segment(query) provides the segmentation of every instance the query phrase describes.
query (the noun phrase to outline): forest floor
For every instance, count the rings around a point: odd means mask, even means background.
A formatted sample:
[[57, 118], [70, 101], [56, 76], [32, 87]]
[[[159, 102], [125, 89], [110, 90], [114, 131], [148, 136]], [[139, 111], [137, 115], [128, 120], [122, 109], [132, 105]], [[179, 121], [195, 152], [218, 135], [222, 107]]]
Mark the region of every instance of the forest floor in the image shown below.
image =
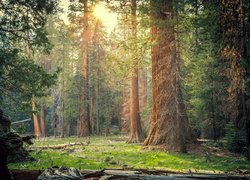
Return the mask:
[[[244, 171], [246, 170], [250, 170], [250, 163], [242, 156], [229, 153], [216, 153], [221, 151], [216, 150], [202, 153], [189, 153], [185, 154], [175, 153], [171, 153], [160, 151], [151, 151], [143, 149], [140, 144], [126, 144], [126, 137], [116, 136], [107, 137], [72, 138], [48, 138], [36, 139], [33, 145], [26, 148], [31, 150], [30, 155], [37, 160], [33, 161], [30, 161], [18, 163], [11, 163], [7, 166], [11, 169], [27, 169], [32, 170], [45, 169], [49, 167], [56, 166], [74, 167], [80, 169], [87, 169], [94, 170], [107, 168], [118, 169], [139, 169], [162, 170], [166, 170], [176, 172], [190, 172], [190, 171], [198, 173], [223, 173], [238, 170]], [[213, 147], [206, 145], [208, 149]]]

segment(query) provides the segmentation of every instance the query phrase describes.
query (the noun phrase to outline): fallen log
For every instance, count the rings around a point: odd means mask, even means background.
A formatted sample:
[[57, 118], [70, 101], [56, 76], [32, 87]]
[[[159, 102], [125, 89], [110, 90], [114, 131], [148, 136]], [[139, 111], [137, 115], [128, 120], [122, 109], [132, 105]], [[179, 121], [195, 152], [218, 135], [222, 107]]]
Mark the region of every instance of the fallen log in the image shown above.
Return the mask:
[[74, 143], [62, 144], [57, 145], [41, 146], [33, 146], [29, 147], [29, 150], [35, 150], [39, 149], [40, 150], [51, 149], [56, 150], [63, 149], [68, 147], [77, 146], [82, 146], [87, 145], [81, 142], [76, 142], [78, 143]]
[[57, 166], [53, 167], [52, 167], [45, 170], [43, 172], [38, 178], [38, 180], [49, 180], [47, 179], [54, 180], [82, 180], [83, 178], [82, 174], [80, 173], [78, 169], [74, 168], [60, 167], [55, 167]]
[[[168, 171], [139, 169], [137, 170], [126, 170], [108, 169], [105, 169], [96, 171], [92, 170], [82, 170], [80, 171], [83, 176], [84, 179], [114, 179], [112, 180], [129, 179], [149, 180], [160, 179], [249, 179], [250, 175], [238, 174], [216, 174], [194, 173], [188, 173], [174, 172]], [[11, 170], [12, 173], [16, 180], [23, 180], [21, 179], [29, 180], [33, 180], [37, 179], [39, 175], [41, 175], [43, 171], [35, 170]]]
[[81, 172], [83, 175], [84, 179], [89, 178], [100, 177], [105, 175], [105, 171], [103, 168], [103, 170], [91, 172], [84, 174], [85, 173], [81, 171]]

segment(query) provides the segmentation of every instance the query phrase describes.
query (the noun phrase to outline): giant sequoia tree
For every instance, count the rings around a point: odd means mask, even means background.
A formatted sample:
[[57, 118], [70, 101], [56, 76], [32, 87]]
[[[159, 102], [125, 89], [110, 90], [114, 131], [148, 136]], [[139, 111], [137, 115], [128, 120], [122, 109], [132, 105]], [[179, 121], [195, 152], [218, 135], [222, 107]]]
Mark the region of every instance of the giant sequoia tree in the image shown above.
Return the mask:
[[153, 92], [153, 108], [152, 112], [151, 125], [148, 137], [144, 143], [145, 146], [158, 146], [166, 150], [185, 152], [187, 142], [193, 141], [191, 134], [188, 121], [186, 114], [181, 92], [180, 85], [179, 70], [176, 41], [173, 20], [174, 16], [173, 7], [173, 0], [159, 0], [155, 1], [151, 0], [151, 14], [152, 18], [151, 23], [151, 31], [153, 39], [155, 43], [152, 48], [152, 70]]
[[242, 62], [246, 59], [246, 50], [244, 32], [245, 25], [244, 21], [244, 17], [243, 0], [229, 0], [227, 1], [221, 1], [221, 23], [222, 39], [222, 43], [223, 47], [220, 52], [221, 58], [226, 63], [226, 67], [225, 76], [229, 79], [230, 83], [230, 87], [228, 89], [229, 97], [228, 101], [230, 102], [227, 106], [230, 117], [234, 122], [238, 126], [241, 120], [245, 114], [244, 113], [244, 78], [246, 72]]
[[[133, 69], [131, 81], [130, 108], [130, 134], [128, 142], [131, 143], [136, 143], [141, 142], [145, 139], [144, 138], [142, 131], [140, 115], [139, 102], [139, 95], [138, 76], [138, 62], [137, 51], [137, 47], [135, 47], [133, 53]], [[136, 0], [131, 0], [131, 8], [132, 28], [132, 33], [133, 37], [135, 40], [136, 41], [137, 34], [136, 29], [137, 28], [136, 23], [136, 12], [137, 4]]]
[[89, 111], [89, 107], [88, 103], [89, 99], [88, 92], [88, 46], [89, 36], [88, 17], [88, 0], [84, 0], [84, 10], [83, 23], [84, 27], [83, 32], [83, 44], [82, 63], [83, 61], [82, 68], [82, 72], [83, 86], [81, 98], [82, 104], [80, 115], [79, 129], [78, 136], [82, 137], [91, 135], [90, 134], [90, 130]]
[[[249, 68], [247, 68], [249, 59], [248, 60], [249, 56], [247, 50], [247, 41], [249, 41], [249, 30], [247, 29], [249, 21], [249, 13], [247, 9], [249, 5], [249, 2], [241, 0], [230, 0], [226, 1], [220, 1], [220, 5], [221, 15], [220, 21], [222, 36], [222, 47], [220, 53], [220, 57], [225, 63], [226, 69], [225, 74], [229, 81], [230, 85], [227, 90], [228, 94], [228, 100], [227, 109], [231, 120], [236, 127], [238, 131], [242, 128], [242, 124], [245, 124], [246, 130], [246, 144], [249, 151], [250, 146], [249, 111], [249, 95], [246, 82], [249, 81]], [[248, 19], [245, 17], [248, 16]]]

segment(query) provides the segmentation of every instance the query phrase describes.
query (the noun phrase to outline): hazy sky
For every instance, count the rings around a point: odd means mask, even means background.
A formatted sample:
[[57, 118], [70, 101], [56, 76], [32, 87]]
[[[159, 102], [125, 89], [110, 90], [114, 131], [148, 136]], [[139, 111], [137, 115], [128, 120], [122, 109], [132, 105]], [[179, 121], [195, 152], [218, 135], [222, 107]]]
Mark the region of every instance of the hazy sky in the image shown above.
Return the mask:
[[61, 0], [60, 6], [63, 8], [64, 12], [61, 16], [61, 18], [66, 22], [64, 23], [68, 23], [67, 13], [68, 11], [68, 7], [70, 3], [69, 0]]
[[[98, 4], [94, 10], [94, 14], [103, 24], [106, 28], [107, 32], [109, 33], [116, 27], [117, 23], [117, 15], [116, 13], [112, 13], [108, 12], [108, 11], [104, 4]], [[64, 12], [61, 16], [61, 17], [65, 22], [67, 25], [68, 21], [67, 15], [68, 11], [68, 7], [70, 3], [69, 0], [61, 0], [61, 7], [63, 8]]]

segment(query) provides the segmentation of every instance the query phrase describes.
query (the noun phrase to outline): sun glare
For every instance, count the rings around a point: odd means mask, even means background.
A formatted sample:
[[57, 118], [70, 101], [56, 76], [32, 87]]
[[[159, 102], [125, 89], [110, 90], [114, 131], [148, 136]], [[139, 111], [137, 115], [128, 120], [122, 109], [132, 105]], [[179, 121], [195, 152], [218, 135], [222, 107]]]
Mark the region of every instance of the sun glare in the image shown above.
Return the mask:
[[103, 20], [108, 14], [109, 16], [109, 13], [105, 6], [104, 6], [100, 4], [99, 4], [97, 5], [96, 5], [93, 12], [96, 18], [97, 17], [99, 19]]
[[99, 4], [97, 5], [96, 5], [93, 11], [94, 16], [99, 19], [102, 23], [107, 29], [110, 32], [114, 29], [117, 24], [117, 14], [115, 13], [109, 12], [107, 8], [103, 4]]
[[[114, 29], [117, 25], [118, 21], [117, 20], [117, 13], [111, 12], [108, 10], [104, 3], [100, 3], [96, 5], [93, 10], [93, 14], [98, 20], [102, 22], [102, 24], [106, 29], [109, 34], [110, 34], [110, 32], [114, 30]], [[69, 23], [67, 15], [68, 9], [68, 7], [70, 4], [69, 0], [61, 0], [60, 4], [64, 11], [65, 12], [61, 14], [61, 17], [67, 25]]]

